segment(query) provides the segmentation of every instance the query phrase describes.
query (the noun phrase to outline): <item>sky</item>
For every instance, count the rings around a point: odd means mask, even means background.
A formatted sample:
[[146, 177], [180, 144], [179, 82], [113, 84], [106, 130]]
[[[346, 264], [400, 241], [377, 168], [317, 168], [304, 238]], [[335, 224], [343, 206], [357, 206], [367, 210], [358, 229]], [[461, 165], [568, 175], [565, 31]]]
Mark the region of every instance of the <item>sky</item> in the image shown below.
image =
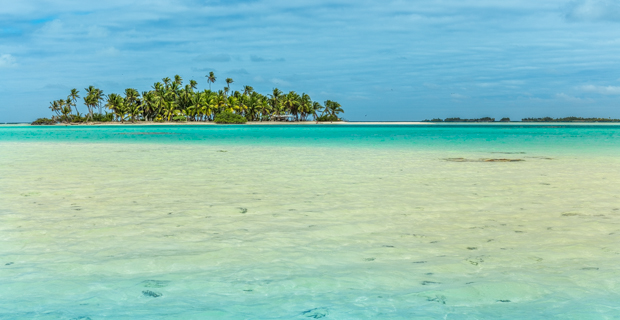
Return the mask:
[[0, 7], [0, 122], [31, 121], [39, 117], [50, 117], [49, 102], [66, 97], [71, 87], [82, 91], [91, 84], [107, 93], [119, 93], [129, 87], [145, 91], [162, 78], [180, 75], [185, 81], [196, 80], [200, 89], [209, 88], [204, 75], [213, 70], [218, 78], [212, 89], [222, 89], [226, 77], [234, 78], [231, 90], [242, 90], [242, 85], [252, 85], [259, 93], [268, 94], [275, 88], [309, 94], [315, 101], [336, 100], [344, 107], [344, 119], [355, 121], [406, 121], [451, 117], [474, 118], [487, 116], [501, 118], [584, 116], [620, 118], [620, 0], [332, 0], [225, 0], [121, 0], [87, 1], [22, 0], [4, 2]]

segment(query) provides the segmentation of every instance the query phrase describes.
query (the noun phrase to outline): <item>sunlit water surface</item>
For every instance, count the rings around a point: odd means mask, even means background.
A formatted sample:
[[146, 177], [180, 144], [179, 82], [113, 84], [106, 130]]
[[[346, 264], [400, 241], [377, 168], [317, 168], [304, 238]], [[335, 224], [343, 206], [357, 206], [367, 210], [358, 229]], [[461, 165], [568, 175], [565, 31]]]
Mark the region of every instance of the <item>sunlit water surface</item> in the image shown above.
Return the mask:
[[[0, 319], [528, 319], [620, 319], [620, 127], [606, 126], [422, 126], [284, 126], [280, 127], [214, 126], [206, 127], [0, 127]], [[489, 162], [484, 159], [521, 159], [514, 162]]]

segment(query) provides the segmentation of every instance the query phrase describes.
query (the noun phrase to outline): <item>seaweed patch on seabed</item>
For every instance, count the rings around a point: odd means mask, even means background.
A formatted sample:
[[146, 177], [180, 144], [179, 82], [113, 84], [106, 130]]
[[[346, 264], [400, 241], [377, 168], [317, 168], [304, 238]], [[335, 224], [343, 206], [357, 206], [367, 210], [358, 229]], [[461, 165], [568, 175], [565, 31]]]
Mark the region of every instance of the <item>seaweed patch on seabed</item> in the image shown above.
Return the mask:
[[156, 297], [160, 297], [163, 295], [160, 293], [149, 290], [144, 290], [146, 291], [142, 291], [142, 293], [144, 296], [158, 298]]
[[446, 304], [446, 297], [442, 295], [437, 295], [434, 297], [427, 297], [427, 301], [432, 302], [437, 302], [441, 304]]
[[171, 281], [157, 280], [146, 280], [142, 282], [143, 286], [143, 287], [150, 288], [160, 288], [168, 286], [168, 285], [170, 282]]
[[178, 133], [160, 132], [137, 132], [133, 133], [119, 133], [117, 134], [126, 135], [171, 135], [178, 134]]
[[476, 159], [456, 158], [446, 158], [442, 160], [453, 162], [521, 162], [526, 160], [521, 159], [517, 159], [495, 158], [486, 158]]
[[303, 317], [304, 316], [310, 318], [318, 319], [326, 317], [329, 314], [328, 309], [324, 308], [314, 308], [316, 309], [312, 309], [302, 312]]

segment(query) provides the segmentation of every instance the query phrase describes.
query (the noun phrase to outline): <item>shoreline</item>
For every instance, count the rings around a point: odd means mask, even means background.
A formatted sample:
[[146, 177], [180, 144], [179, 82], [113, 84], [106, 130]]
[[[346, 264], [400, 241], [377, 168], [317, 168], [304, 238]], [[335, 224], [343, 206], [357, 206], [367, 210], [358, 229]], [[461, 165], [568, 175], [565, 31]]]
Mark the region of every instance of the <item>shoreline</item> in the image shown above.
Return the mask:
[[436, 124], [429, 122], [349, 122], [341, 121], [327, 122], [305, 121], [294, 122], [274, 121], [249, 121], [243, 124], [218, 124], [214, 122], [163, 122], [141, 121], [136, 123], [127, 122], [123, 123], [117, 122], [99, 122], [77, 123], [71, 123], [67, 124], [63, 123], [59, 123], [50, 125], [33, 125], [26, 123], [0, 124], [0, 126], [39, 126], [43, 127], [48, 126], [52, 127], [57, 126], [210, 126], [243, 125], [262, 126], [285, 125], [383, 125], [387, 124], [402, 125], [419, 125]]
[[[467, 126], [547, 126], [561, 125], [564, 126], [568, 125], [575, 126], [620, 126], [620, 122], [447, 122], [397, 121], [378, 121], [374, 122], [370, 121], [348, 122], [350, 121], [326, 122], [306, 121], [295, 122], [265, 121], [257, 121], [253, 122], [247, 122], [244, 124], [232, 124], [233, 125], [267, 126], [282, 125], [288, 126], [309, 125], [411, 125], [425, 125], [448, 126], [452, 125]], [[123, 123], [117, 122], [103, 122], [71, 123], [67, 124], [59, 123], [51, 125], [32, 125], [29, 123], [0, 123], [0, 127], [28, 126], [33, 127], [76, 126], [217, 126], [226, 126], [231, 124], [218, 124], [213, 122], [163, 122], [142, 121], [133, 123], [127, 122]]]

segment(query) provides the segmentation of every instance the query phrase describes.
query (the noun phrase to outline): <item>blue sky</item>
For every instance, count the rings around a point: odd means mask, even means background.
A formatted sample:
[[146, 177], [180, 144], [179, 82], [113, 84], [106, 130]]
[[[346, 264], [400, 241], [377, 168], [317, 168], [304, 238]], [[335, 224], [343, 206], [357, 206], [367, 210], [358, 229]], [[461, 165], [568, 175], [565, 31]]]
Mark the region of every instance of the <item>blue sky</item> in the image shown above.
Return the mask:
[[529, 116], [599, 116], [620, 118], [620, 0], [547, 0], [543, 1], [491, 0], [421, 0], [417, 1], [319, 0], [229, 0], [225, 1], [191, 0], [164, 1], [128, 0], [84, 1], [22, 0], [4, 3], [0, 8], [0, 121], [29, 121], [52, 114], [47, 108], [50, 101], [66, 97], [69, 89], [96, 85], [106, 93], [120, 92], [129, 86], [144, 91], [161, 78], [178, 74], [186, 80], [195, 79], [201, 88], [208, 88], [204, 75], [213, 69], [218, 77], [215, 88], [223, 87], [223, 78], [230, 77], [235, 80], [232, 90], [247, 84], [266, 94], [276, 87], [284, 91], [307, 92], [315, 101], [336, 100], [342, 104], [348, 120], [418, 120], [434, 117], [510, 117], [514, 119]]

